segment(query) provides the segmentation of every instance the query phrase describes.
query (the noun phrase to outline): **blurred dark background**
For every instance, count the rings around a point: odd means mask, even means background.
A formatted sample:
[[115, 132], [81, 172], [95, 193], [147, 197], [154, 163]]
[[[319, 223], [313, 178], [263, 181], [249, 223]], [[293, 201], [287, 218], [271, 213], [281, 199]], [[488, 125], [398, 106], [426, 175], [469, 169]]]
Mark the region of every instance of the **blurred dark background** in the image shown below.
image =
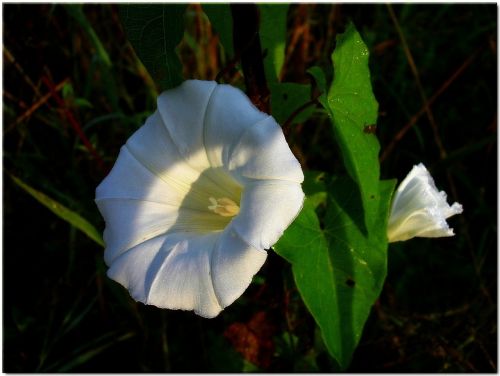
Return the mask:
[[[101, 247], [45, 208], [12, 182], [11, 174], [83, 216], [102, 231], [104, 225], [93, 202], [95, 188], [112, 165], [122, 144], [155, 108], [157, 89], [125, 38], [116, 5], [84, 5], [81, 12], [62, 4], [3, 4], [3, 350], [4, 372], [230, 372], [246, 371], [289, 372], [328, 372], [337, 370], [294, 286], [289, 265], [271, 251], [267, 262], [245, 294], [215, 319], [207, 320], [188, 312], [167, 311], [135, 303], [123, 288], [106, 277]], [[497, 372], [497, 6], [493, 4], [407, 4], [403, 5], [321, 4], [290, 5], [284, 80], [309, 84], [307, 68], [319, 64], [332, 74], [330, 57], [337, 35], [352, 19], [370, 49], [372, 79], [380, 113], [376, 131], [381, 143], [382, 177], [403, 179], [413, 165], [422, 162], [430, 169], [438, 187], [464, 206], [464, 214], [449, 220], [457, 236], [443, 239], [416, 239], [389, 246], [389, 274], [383, 291], [372, 312], [348, 372]], [[178, 48], [187, 78], [213, 79], [228, 62], [218, 46], [218, 40], [200, 6], [191, 4], [186, 11], [186, 33]], [[327, 116], [319, 111], [308, 122], [294, 126], [288, 140], [304, 168], [336, 172], [341, 164], [332, 142]], [[229, 82], [241, 85], [241, 75], [237, 70]]]

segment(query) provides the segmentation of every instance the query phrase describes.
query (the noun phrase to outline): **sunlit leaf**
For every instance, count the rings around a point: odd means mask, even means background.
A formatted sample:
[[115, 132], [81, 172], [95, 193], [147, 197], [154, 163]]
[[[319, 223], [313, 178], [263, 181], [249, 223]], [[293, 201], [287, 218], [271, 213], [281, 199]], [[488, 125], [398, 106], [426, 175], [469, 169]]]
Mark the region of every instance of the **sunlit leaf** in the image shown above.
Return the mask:
[[104, 243], [100, 234], [92, 224], [75, 212], [69, 209], [43, 193], [36, 190], [20, 180], [20, 179], [11, 175], [11, 177], [15, 183], [39, 202], [50, 210], [59, 217], [78, 229], [84, 233], [98, 244], [104, 247]]
[[[300, 215], [288, 229], [275, 247], [276, 252], [292, 263], [292, 268], [297, 287], [305, 303], [321, 330], [327, 348], [343, 370], [348, 366], [361, 335], [372, 305], [379, 295], [386, 275], [387, 263], [387, 220], [394, 181], [379, 181], [378, 142], [373, 132], [367, 131], [366, 127], [376, 123], [378, 106], [371, 88], [367, 49], [353, 25], [349, 25], [345, 33], [338, 37], [337, 45], [332, 57], [334, 66], [334, 79], [327, 92], [325, 75], [320, 68], [314, 67], [309, 70], [322, 94], [319, 100], [328, 112], [332, 120], [334, 135], [340, 147], [346, 169], [351, 178], [337, 178], [329, 185], [312, 174], [306, 176], [304, 187], [308, 198]], [[320, 205], [326, 201], [326, 208]]]
[[181, 40], [184, 33], [184, 17], [186, 4], [131, 4], [120, 4], [120, 16], [128, 38], [139, 57], [161, 90], [169, 89], [178, 85], [183, 81], [182, 66], [175, 50]]
[[327, 94], [320, 97], [320, 101], [327, 110], [331, 118], [335, 137], [339, 145], [347, 171], [354, 181], [358, 183], [361, 191], [366, 223], [368, 225], [376, 209], [378, 193], [379, 167], [378, 153], [381, 147], [373, 131], [376, 124], [378, 112], [378, 104], [373, 94], [368, 63], [369, 54], [366, 46], [354, 26], [350, 24], [344, 33], [337, 38], [337, 44], [332, 56], [334, 71], [334, 76], [332, 84]]
[[336, 180], [329, 190], [326, 215], [323, 224], [319, 220], [314, 208], [314, 200], [306, 199], [303, 210], [274, 248], [276, 252], [291, 263], [296, 284], [304, 302], [321, 329], [323, 338], [330, 353], [344, 370], [347, 367], [362, 333], [363, 327], [373, 304], [380, 293], [386, 275], [387, 251], [386, 225], [391, 195], [394, 187], [394, 181], [380, 181], [380, 195], [376, 202], [378, 209], [376, 219], [377, 225], [369, 229], [367, 233], [361, 230], [363, 226], [363, 210], [357, 186], [350, 178]]
[[267, 80], [271, 83], [278, 81], [285, 57], [286, 25], [287, 15], [289, 4], [265, 4], [261, 3], [259, 5], [260, 15], [260, 31], [261, 45], [264, 56], [264, 66]]

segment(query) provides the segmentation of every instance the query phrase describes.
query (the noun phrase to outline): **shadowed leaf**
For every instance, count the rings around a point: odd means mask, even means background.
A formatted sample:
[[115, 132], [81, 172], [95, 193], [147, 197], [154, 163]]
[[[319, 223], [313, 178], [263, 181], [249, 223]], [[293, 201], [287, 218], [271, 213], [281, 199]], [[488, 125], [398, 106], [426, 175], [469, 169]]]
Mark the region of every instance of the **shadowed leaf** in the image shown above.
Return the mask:
[[221, 45], [223, 46], [226, 53], [230, 58], [234, 55], [233, 42], [233, 27], [232, 16], [229, 3], [225, 4], [202, 4], [203, 10], [209, 19], [212, 26], [214, 30], [218, 33], [220, 40]]
[[[310, 100], [311, 93], [311, 88], [309, 84], [283, 83], [274, 82], [269, 85], [271, 90], [271, 106], [272, 114], [279, 124], [283, 125], [295, 111]], [[298, 123], [306, 121], [311, 116], [314, 111], [314, 106], [310, 106], [294, 116], [292, 123]]]
[[187, 4], [121, 4], [120, 9], [120, 16], [128, 38], [139, 57], [161, 90], [165, 90], [179, 85], [183, 80], [181, 63], [175, 51], [176, 47], [181, 40], [184, 32], [184, 15]]

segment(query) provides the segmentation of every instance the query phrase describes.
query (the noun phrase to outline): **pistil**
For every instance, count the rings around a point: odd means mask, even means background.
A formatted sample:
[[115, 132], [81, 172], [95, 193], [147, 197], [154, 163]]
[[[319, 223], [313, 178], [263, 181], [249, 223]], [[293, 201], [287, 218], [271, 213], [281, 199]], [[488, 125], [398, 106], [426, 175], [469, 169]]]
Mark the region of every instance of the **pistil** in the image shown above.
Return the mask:
[[229, 217], [236, 216], [239, 212], [240, 208], [234, 201], [230, 199], [225, 197], [216, 199], [214, 197], [210, 197], [209, 200], [211, 204], [208, 207], [209, 210], [224, 217]]

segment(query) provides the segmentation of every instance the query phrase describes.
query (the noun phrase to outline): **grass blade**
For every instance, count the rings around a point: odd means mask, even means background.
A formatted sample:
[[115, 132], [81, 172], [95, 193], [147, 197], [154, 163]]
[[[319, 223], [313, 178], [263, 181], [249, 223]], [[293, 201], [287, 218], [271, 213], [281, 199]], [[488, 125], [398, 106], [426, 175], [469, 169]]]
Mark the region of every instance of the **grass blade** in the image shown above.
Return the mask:
[[40, 203], [46, 207], [59, 217], [78, 229], [84, 233], [98, 244], [104, 247], [104, 242], [100, 234], [92, 224], [75, 212], [69, 209], [53, 199], [31, 187], [16, 177], [9, 175], [16, 184]]

